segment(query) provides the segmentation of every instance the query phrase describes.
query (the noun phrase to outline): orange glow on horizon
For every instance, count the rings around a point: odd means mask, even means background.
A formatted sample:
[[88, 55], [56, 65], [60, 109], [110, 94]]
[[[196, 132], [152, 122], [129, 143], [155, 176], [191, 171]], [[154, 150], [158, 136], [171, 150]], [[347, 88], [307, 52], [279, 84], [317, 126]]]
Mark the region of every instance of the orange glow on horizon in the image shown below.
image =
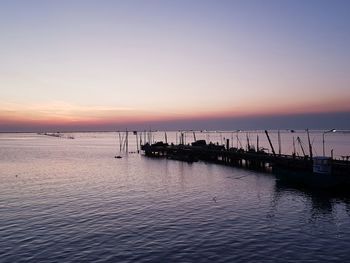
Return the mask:
[[8, 125], [43, 126], [63, 126], [72, 127], [76, 126], [95, 127], [106, 125], [124, 125], [140, 123], [170, 121], [195, 119], [200, 120], [220, 118], [235, 118], [300, 114], [342, 112], [350, 111], [350, 107], [348, 104], [348, 99], [333, 99], [326, 102], [322, 101], [306, 104], [301, 102], [285, 103], [276, 103], [268, 105], [262, 105], [257, 102], [250, 102], [251, 105], [234, 107], [225, 109], [224, 108], [212, 110], [191, 110], [185, 109], [174, 113], [174, 111], [164, 111], [154, 112], [130, 108], [105, 107], [97, 106], [76, 106], [63, 103], [55, 103], [43, 105], [22, 105], [8, 104], [0, 108], [0, 122]]

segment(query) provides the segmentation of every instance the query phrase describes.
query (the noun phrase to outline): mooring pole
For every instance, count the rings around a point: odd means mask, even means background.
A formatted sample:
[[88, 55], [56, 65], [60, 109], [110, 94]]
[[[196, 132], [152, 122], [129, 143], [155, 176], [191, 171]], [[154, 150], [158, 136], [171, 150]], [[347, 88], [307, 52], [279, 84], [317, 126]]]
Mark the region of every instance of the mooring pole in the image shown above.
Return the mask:
[[279, 155], [281, 155], [281, 139], [280, 130], [278, 130], [278, 141], [279, 151]]
[[295, 138], [293, 135], [293, 155], [296, 155], [296, 151], [295, 142]]
[[234, 144], [233, 146], [234, 142], [234, 135], [232, 131], [231, 136], [232, 148], [234, 148]]
[[137, 152], [138, 154], [139, 152], [139, 148], [138, 135], [137, 131], [135, 131], [136, 138]]
[[304, 149], [302, 145], [302, 142], [299, 136], [298, 135], [297, 140], [301, 148], [302, 152], [305, 158], [306, 155]]
[[309, 130], [307, 128], [306, 130], [308, 139], [309, 151], [310, 159], [314, 158], [313, 157], [312, 146], [310, 140]]
[[129, 134], [128, 129], [126, 129], [126, 133], [125, 138], [126, 142], [125, 143], [126, 151], [128, 154], [129, 150]]
[[276, 154], [273, 146], [271, 141], [267, 130], [265, 130], [265, 133], [268, 139], [272, 152], [275, 157], [276, 155]]
[[121, 153], [122, 147], [122, 141], [120, 131], [118, 131], [119, 137], [119, 147]]
[[250, 143], [248, 133], [246, 133], [247, 145], [247, 150], [249, 151], [251, 147], [250, 148]]
[[139, 143], [141, 149], [142, 143], [142, 132], [140, 132], [140, 137], [139, 135], [140, 139], [139, 142], [140, 140], [140, 145]]

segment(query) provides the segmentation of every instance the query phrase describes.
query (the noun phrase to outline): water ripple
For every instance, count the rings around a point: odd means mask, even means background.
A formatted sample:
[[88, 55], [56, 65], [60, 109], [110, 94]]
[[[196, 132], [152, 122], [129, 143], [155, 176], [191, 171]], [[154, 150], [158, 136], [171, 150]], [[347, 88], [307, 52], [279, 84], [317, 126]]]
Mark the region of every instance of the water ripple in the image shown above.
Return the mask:
[[147, 159], [138, 155], [131, 155], [119, 160], [114, 159], [115, 143], [110, 136], [86, 139], [82, 134], [75, 140], [54, 140], [42, 139], [7, 142], [8, 147], [0, 147], [0, 214], [0, 262], [289, 262], [296, 261], [343, 262], [349, 261], [348, 251], [350, 247], [350, 198], [325, 196], [281, 185], [272, 175], [203, 163], [189, 164], [175, 161]]

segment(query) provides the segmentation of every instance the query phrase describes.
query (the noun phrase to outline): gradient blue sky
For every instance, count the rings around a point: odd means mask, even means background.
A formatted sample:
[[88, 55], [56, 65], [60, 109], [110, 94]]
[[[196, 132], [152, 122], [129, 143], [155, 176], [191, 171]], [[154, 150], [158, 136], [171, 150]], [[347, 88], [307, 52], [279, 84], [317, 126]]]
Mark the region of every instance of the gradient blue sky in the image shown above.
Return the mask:
[[270, 116], [322, 116], [314, 119], [319, 121], [315, 128], [337, 124], [344, 128], [350, 128], [350, 124], [344, 125], [344, 116], [349, 119], [350, 105], [350, 1], [143, 1], [0, 1], [0, 130], [77, 129], [110, 129], [131, 125], [142, 128], [149, 123], [167, 128], [190, 128], [192, 121], [199, 123], [214, 121], [216, 128], [240, 128], [245, 125], [237, 120], [245, 120], [253, 128], [263, 128], [279, 121]]

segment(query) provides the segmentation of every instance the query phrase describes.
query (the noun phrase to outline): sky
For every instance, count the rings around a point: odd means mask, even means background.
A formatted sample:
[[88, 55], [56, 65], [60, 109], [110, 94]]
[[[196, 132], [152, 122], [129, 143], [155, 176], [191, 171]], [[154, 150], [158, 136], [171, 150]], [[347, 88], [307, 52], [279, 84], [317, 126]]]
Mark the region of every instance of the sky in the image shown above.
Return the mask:
[[0, 5], [0, 131], [85, 130], [112, 130], [130, 127], [140, 129], [152, 127], [157, 129], [243, 129], [286, 128], [327, 128], [350, 129], [350, 0], [286, 0], [266, 1], [184, 0], [170, 1], [166, 0], [84, 1], [33, 1], [1, 0]]

